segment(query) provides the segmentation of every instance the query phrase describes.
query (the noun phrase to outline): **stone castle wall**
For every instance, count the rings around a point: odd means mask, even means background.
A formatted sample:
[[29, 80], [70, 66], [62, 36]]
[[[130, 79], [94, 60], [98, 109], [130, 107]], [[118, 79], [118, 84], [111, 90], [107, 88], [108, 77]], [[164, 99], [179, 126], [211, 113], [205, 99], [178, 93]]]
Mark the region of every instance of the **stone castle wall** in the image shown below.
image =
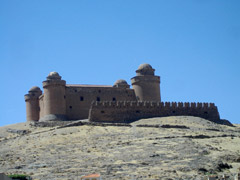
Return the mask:
[[104, 87], [82, 87], [74, 86], [67, 85], [66, 90], [66, 111], [67, 119], [72, 120], [83, 119], [87, 119], [89, 114], [89, 110], [91, 106], [92, 101], [121, 101], [125, 100], [132, 101], [136, 101], [136, 97], [133, 89], [126, 88]]
[[40, 120], [43, 116], [44, 118], [44, 95], [41, 95], [39, 98], [39, 105], [40, 109], [39, 112], [40, 110], [39, 114], [39, 118]]
[[195, 116], [218, 122], [220, 119], [217, 107], [212, 103], [191, 103], [161, 102], [160, 85], [160, 76], [156, 76], [151, 65], [147, 64], [141, 64], [136, 71], [136, 77], [131, 78], [132, 90], [126, 80], [120, 79], [115, 82], [113, 86], [109, 85], [77, 85], [66, 84], [66, 83], [57, 72], [51, 72], [43, 83], [44, 94], [39, 87], [32, 87], [25, 96], [27, 119], [29, 121], [73, 120], [86, 119], [97, 122], [129, 122], [143, 118], [171, 116]]
[[186, 103], [180, 102], [150, 102], [144, 101], [146, 102], [134, 101], [123, 101], [121, 102], [93, 102], [89, 114], [89, 120], [95, 122], [117, 122], [122, 123], [134, 121], [143, 118], [161, 117], [170, 116], [194, 116], [204, 118], [217, 123], [220, 119], [217, 107], [212, 103], [194, 103], [184, 102]]

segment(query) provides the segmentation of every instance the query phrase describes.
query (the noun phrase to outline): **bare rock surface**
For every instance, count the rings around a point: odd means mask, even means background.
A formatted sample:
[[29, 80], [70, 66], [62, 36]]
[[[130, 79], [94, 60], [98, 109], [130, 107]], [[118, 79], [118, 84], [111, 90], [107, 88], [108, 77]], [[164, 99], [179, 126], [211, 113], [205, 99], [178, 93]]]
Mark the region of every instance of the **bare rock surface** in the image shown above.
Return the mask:
[[47, 180], [79, 179], [81, 175], [95, 173], [100, 173], [104, 180], [119, 179], [125, 180], [134, 179], [183, 179], [202, 179], [207, 174], [227, 174], [232, 175], [237, 172], [240, 167], [240, 126], [231, 127], [217, 124], [211, 122], [197, 117], [181, 116], [177, 117], [173, 116], [171, 117], [144, 119], [131, 123], [130, 126], [99, 126], [78, 123], [78, 126], [52, 127], [33, 127], [26, 123], [22, 123], [0, 127], [0, 172], [11, 173], [24, 173], [30, 175], [35, 179]]

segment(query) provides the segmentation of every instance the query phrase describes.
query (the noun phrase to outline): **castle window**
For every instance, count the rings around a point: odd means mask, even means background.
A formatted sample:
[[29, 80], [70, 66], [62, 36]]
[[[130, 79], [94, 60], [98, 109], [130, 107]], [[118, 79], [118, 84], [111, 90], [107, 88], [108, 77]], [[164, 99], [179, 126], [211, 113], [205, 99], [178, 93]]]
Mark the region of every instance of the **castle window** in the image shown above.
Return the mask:
[[98, 90], [99, 93], [101, 93], [101, 90]]
[[77, 92], [76, 88], [75, 91], [76, 92]]
[[97, 97], [96, 101], [100, 101], [100, 97]]
[[176, 111], [172, 111], [173, 115], [175, 112]]
[[80, 101], [84, 101], [84, 97], [82, 95], [80, 98]]
[[139, 109], [138, 111], [137, 109], [136, 113], [140, 113]]
[[114, 97], [113, 96], [112, 101], [116, 101], [116, 98]]
[[106, 112], [105, 111], [101, 111], [102, 114]]
[[64, 96], [64, 100], [66, 98], [65, 94]]
[[72, 109], [72, 106], [69, 106], [70, 109]]
[[208, 112], [204, 112], [204, 114], [208, 114]]

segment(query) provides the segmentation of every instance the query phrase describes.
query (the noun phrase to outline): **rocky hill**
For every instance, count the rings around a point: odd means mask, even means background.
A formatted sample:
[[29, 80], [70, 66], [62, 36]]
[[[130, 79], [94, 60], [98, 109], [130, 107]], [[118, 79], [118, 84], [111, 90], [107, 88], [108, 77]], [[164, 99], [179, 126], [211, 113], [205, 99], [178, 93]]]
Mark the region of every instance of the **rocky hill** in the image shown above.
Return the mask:
[[36, 179], [42, 180], [69, 179], [80, 179], [80, 175], [95, 173], [101, 173], [103, 180], [120, 179], [128, 180], [133, 179], [196, 179], [201, 179], [208, 174], [225, 174], [232, 175], [239, 171], [240, 165], [240, 126], [231, 127], [229, 126], [216, 124], [201, 118], [185, 116], [171, 117], [144, 119], [137, 121], [127, 125], [97, 124], [69, 122], [69, 125], [63, 124], [53, 127], [41, 127], [23, 123], [0, 127], [0, 172], [27, 174]]

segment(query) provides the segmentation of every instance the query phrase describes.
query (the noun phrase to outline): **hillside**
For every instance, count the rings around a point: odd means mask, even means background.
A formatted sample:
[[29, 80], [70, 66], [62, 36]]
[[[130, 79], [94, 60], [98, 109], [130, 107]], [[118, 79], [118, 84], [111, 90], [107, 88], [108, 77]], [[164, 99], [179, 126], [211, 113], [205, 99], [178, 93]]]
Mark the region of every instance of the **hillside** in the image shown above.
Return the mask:
[[130, 124], [132, 126], [113, 126], [109, 125], [103, 126], [83, 125], [68, 127], [33, 127], [26, 123], [22, 123], [0, 127], [0, 172], [11, 173], [25, 173], [30, 175], [35, 179], [60, 179], [78, 179], [81, 175], [93, 173], [100, 173], [104, 180], [119, 179], [196, 179], [202, 179], [205, 174], [227, 174], [231, 175], [237, 172], [240, 167], [240, 126], [233, 127], [216, 124], [201, 118], [185, 116], [143, 119]]

